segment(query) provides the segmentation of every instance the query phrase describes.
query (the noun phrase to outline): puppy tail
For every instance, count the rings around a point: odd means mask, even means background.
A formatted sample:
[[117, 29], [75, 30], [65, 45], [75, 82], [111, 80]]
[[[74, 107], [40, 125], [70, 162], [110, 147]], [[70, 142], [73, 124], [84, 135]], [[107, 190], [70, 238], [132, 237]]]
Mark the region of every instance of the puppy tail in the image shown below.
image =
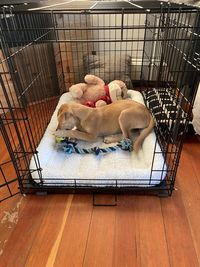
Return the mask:
[[144, 140], [152, 130], [153, 129], [155, 124], [154, 121], [153, 117], [151, 115], [151, 119], [148, 127], [141, 130], [140, 134], [136, 140], [133, 145], [133, 148], [136, 153], [138, 152], [142, 144], [142, 143]]

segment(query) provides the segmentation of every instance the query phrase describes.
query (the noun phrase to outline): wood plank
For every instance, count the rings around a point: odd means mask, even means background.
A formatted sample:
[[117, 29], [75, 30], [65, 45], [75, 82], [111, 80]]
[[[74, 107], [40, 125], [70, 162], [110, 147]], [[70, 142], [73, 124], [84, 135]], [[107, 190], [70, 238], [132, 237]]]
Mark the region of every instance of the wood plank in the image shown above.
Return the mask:
[[[52, 195], [49, 201], [49, 205], [47, 211], [43, 220], [39, 226], [32, 245], [26, 260], [25, 266], [29, 267], [30, 266], [34, 266], [41, 267], [45, 266], [48, 260], [52, 253], [57, 252], [55, 247], [56, 240], [59, 239], [59, 235], [62, 236], [62, 227], [66, 222], [69, 211], [71, 205], [72, 197], [71, 195]], [[51, 259], [55, 259], [52, 256]]]
[[85, 249], [87, 242], [88, 235], [93, 207], [90, 195], [75, 195], [73, 200], [69, 214], [64, 228], [62, 238], [59, 246], [57, 255], [55, 259], [54, 265], [50, 265], [55, 267], [68, 266], [78, 266], [76, 267], [82, 266], [83, 261], [84, 257]]
[[0, 256], [2, 255], [6, 244], [10, 237], [17, 224], [23, 210], [26, 204], [26, 198], [19, 194], [1, 203], [0, 208]]
[[[6, 212], [11, 212], [13, 209], [13, 211], [16, 210], [16, 207], [18, 204], [20, 208], [21, 205], [17, 203], [20, 202], [21, 204], [21, 199], [24, 197], [20, 194], [19, 194], [15, 196], [6, 200], [6, 201], [1, 202], [0, 207], [0, 221], [3, 218]], [[25, 198], [24, 199], [25, 201]]]
[[[181, 194], [181, 190], [177, 190], [179, 191], [175, 191], [171, 198], [161, 199], [163, 217], [164, 219], [166, 239], [167, 244], [169, 253], [170, 261], [170, 266], [175, 266], [186, 267], [191, 266], [195, 267], [199, 266], [197, 256], [195, 250], [193, 239], [191, 233], [190, 228], [187, 217], [185, 212], [185, 208], [183, 203]], [[177, 184], [178, 188], [180, 186]]]
[[140, 265], [138, 265], [138, 250], [137, 252], [138, 247], [136, 238], [138, 229], [137, 222], [137, 213], [135, 205], [135, 200], [136, 200], [134, 196], [128, 196], [124, 195], [122, 196], [118, 196], [119, 203], [116, 212], [116, 221], [115, 232], [114, 247], [113, 266], [117, 267], [126, 266], [132, 266], [136, 267]]
[[[184, 146], [184, 152], [187, 153], [187, 157], [191, 160], [188, 161], [192, 164], [193, 167], [193, 170], [195, 174], [198, 181], [199, 186], [200, 184], [200, 163], [199, 165], [200, 159], [200, 138], [199, 140], [198, 136], [194, 136], [196, 137], [190, 139], [190, 142], [186, 143]], [[188, 163], [187, 159], [186, 162], [187, 163]]]
[[138, 258], [137, 257], [138, 266], [151, 267], [159, 266], [166, 267], [170, 266], [168, 253], [168, 249], [166, 240], [165, 231], [160, 203], [160, 199], [156, 196], [157, 197], [145, 196], [135, 196], [135, 207], [137, 216], [136, 219], [136, 239]]
[[200, 149], [200, 143], [193, 144], [189, 143], [184, 145], [184, 149], [181, 158], [181, 162], [178, 173], [177, 178], [178, 182], [177, 184], [181, 191], [182, 197], [191, 231], [193, 240], [195, 246], [198, 259], [200, 266], [200, 223], [199, 225], [200, 219], [200, 193], [199, 195], [200, 189], [200, 172], [199, 165], [200, 155], [197, 153]]
[[24, 208], [17, 224], [5, 246], [4, 251], [1, 258], [1, 266], [6, 267], [15, 267], [24, 266], [35, 236], [41, 223], [46, 212], [49, 204], [50, 196], [41, 197], [32, 195], [33, 196], [27, 196], [27, 204]]
[[[160, 205], [158, 197], [149, 197], [124, 196], [118, 207], [117, 212], [116, 222], [114, 258], [114, 266], [169, 266], [168, 252], [166, 242], [163, 222], [162, 219], [162, 214]], [[153, 241], [153, 247], [152, 244], [152, 239]]]
[[112, 266], [113, 258], [114, 237], [115, 227], [116, 207], [94, 207], [89, 234], [85, 255], [83, 266], [88, 267], [102, 266], [106, 267], [108, 266]]

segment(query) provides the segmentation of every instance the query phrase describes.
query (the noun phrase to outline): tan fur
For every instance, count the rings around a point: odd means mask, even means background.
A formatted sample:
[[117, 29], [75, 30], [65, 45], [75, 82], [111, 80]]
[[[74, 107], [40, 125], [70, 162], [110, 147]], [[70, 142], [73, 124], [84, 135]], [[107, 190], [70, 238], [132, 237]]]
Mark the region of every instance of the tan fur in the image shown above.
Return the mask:
[[[143, 105], [135, 101], [129, 100], [121, 100], [106, 106], [95, 108], [95, 109], [84, 106], [80, 104], [63, 104], [60, 108], [58, 112], [58, 126], [57, 130], [56, 135], [62, 137], [68, 137], [86, 141], [95, 141], [97, 137], [101, 136], [105, 137], [105, 142], [113, 142], [117, 138], [110, 138], [111, 135], [122, 133], [123, 138], [131, 138], [131, 130], [136, 129], [141, 129], [140, 134], [134, 143], [133, 148], [137, 153], [140, 148], [142, 143], [145, 138], [152, 130], [154, 126], [154, 121], [147, 108]], [[75, 126], [77, 130], [72, 130]]]

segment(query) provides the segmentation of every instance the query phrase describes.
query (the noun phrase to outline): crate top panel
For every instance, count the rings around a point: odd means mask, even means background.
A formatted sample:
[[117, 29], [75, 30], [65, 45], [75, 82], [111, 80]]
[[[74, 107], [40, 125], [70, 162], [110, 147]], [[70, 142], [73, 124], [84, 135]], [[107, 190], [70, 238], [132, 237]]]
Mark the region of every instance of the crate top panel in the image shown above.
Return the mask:
[[[1, 13], [4, 9], [4, 11], [9, 11], [11, 4], [12, 6], [12, 12], [38, 12], [45, 11], [43, 12], [50, 11], [72, 11], [76, 12], [80, 11], [87, 10], [91, 12], [102, 12], [100, 11], [114, 12], [124, 10], [136, 12], [157, 11], [159, 12], [162, 8], [160, 7], [168, 9], [169, 6], [167, 2], [157, 1], [133, 1], [129, 0], [125, 1], [80, 1], [70, 0], [66, 1], [52, 0], [43, 1], [37, 0], [1, 0], [0, 5]], [[183, 10], [189, 10], [196, 8], [185, 4], [170, 3], [170, 10], [177, 10], [181, 8]]]

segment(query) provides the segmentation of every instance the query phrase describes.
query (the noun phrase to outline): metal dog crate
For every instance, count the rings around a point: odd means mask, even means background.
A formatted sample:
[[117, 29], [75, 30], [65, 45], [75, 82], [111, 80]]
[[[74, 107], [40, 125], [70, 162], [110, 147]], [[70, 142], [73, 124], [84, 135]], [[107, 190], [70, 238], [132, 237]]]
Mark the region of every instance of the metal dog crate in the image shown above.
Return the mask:
[[[49, 192], [112, 192], [117, 193], [121, 191], [151, 193], [156, 193], [160, 195], [171, 195], [173, 190], [184, 138], [190, 118], [200, 76], [200, 13], [198, 8], [186, 5], [154, 1], [121, 1], [115, 2], [69, 1], [69, 3], [49, 5], [29, 1], [24, 4], [19, 2], [15, 5], [6, 5], [0, 4], [0, 31], [1, 36], [0, 65], [0, 145], [1, 152], [0, 163], [0, 200], [5, 199], [18, 193]], [[115, 78], [124, 78], [129, 88], [133, 88], [142, 92], [145, 102], [155, 119], [156, 142], [160, 145], [166, 168], [159, 171], [166, 178], [156, 186], [147, 188], [148, 181], [143, 187], [131, 186], [119, 187], [116, 181], [116, 187], [110, 187], [105, 183], [100, 189], [96, 186], [77, 186], [75, 178], [74, 184], [70, 186], [64, 184], [48, 186], [44, 184], [37, 148], [60, 97], [72, 84], [82, 81], [84, 76], [88, 72], [97, 74], [108, 82]], [[30, 169], [30, 159], [34, 157], [37, 169]], [[32, 176], [37, 171], [40, 178], [37, 184], [33, 181]], [[151, 174], [159, 170], [152, 168]], [[110, 66], [108, 71], [105, 66]]]

